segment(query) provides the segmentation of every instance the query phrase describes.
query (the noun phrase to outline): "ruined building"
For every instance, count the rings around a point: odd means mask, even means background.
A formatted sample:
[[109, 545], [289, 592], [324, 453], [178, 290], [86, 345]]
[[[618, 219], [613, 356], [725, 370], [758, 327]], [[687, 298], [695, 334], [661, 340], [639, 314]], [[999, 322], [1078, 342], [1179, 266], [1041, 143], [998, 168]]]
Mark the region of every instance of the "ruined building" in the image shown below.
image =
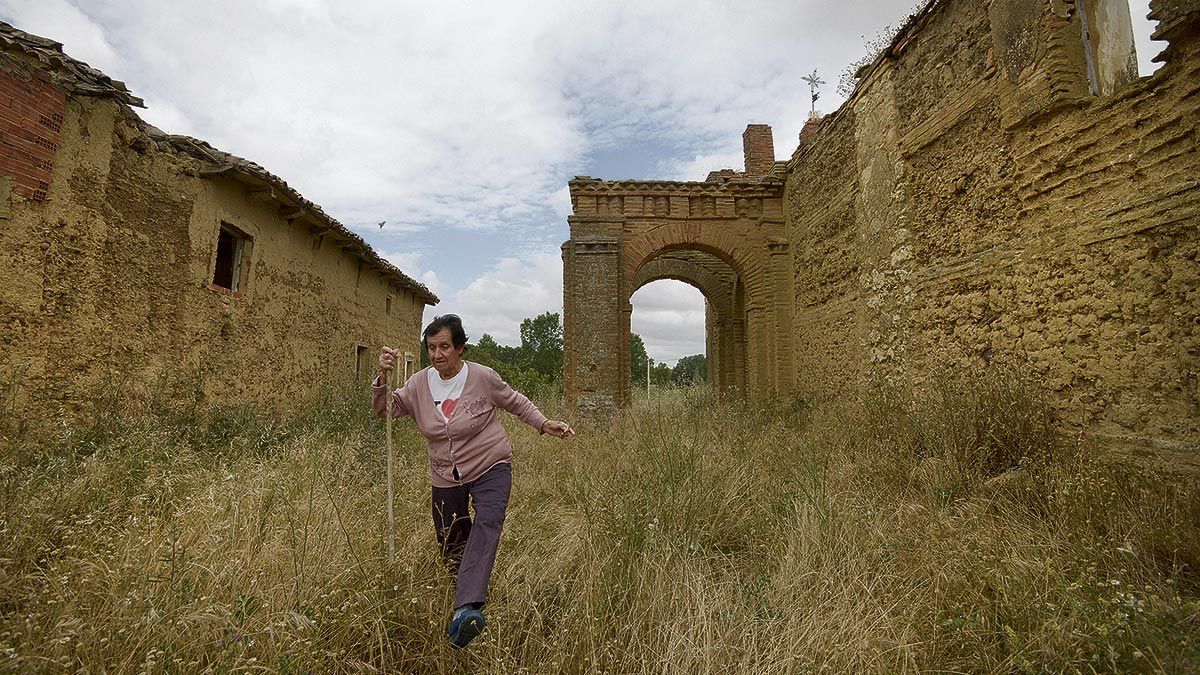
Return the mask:
[[122, 84], [63, 54], [60, 45], [0, 23], [0, 271], [0, 376], [6, 413], [19, 419], [51, 414], [110, 391], [144, 391], [174, 374], [197, 374], [195, 385], [207, 401], [257, 401], [276, 404], [308, 396], [318, 384], [372, 372], [380, 345], [404, 346], [416, 355], [423, 308], [439, 301], [430, 291], [378, 256], [363, 240], [262, 167], [189, 137], [168, 135], [140, 120], [130, 107], [142, 105]]
[[570, 240], [564, 244], [565, 385], [570, 402], [585, 409], [621, 405], [629, 401], [629, 298], [640, 286], [660, 278], [682, 279], [706, 296], [709, 373], [720, 389], [796, 393], [815, 400], [839, 396], [878, 379], [913, 384], [948, 364], [1005, 364], [1026, 373], [1043, 387], [1064, 425], [1102, 439], [1190, 451], [1200, 446], [1200, 164], [1200, 1], [1152, 0], [1163, 67], [1150, 77], [1138, 77], [1126, 0], [934, 0], [910, 20], [876, 61], [860, 70], [857, 90], [837, 111], [809, 124], [791, 158], [775, 161], [769, 128], [753, 124], [745, 131], [745, 171], [714, 172], [704, 182], [571, 180]]

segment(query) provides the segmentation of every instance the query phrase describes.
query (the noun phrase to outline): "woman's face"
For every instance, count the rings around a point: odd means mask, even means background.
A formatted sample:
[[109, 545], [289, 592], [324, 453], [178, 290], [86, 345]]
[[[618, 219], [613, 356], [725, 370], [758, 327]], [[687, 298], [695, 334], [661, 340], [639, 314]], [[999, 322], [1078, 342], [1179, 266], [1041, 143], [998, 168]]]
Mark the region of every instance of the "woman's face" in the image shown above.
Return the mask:
[[457, 374], [461, 366], [461, 358], [464, 347], [455, 347], [452, 338], [450, 328], [444, 328], [436, 333], [426, 338], [428, 355], [431, 363], [437, 372], [445, 379]]

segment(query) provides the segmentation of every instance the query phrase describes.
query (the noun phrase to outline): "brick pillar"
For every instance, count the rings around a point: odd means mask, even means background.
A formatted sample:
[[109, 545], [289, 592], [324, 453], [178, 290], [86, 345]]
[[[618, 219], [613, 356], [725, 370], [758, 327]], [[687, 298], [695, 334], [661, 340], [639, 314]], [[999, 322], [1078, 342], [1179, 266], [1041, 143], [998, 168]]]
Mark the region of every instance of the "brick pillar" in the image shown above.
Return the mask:
[[805, 123], [799, 135], [799, 145], [807, 145], [813, 142], [824, 118], [822, 117], [810, 117]]
[[713, 367], [717, 359], [717, 355], [715, 345], [715, 313], [711, 304], [705, 296], [705, 350], [704, 352], [708, 377], [707, 383], [715, 383], [716, 379], [715, 373]]
[[594, 238], [586, 241], [570, 240], [563, 245], [564, 277], [564, 388], [568, 406], [577, 408], [581, 414], [610, 411], [628, 402], [628, 324], [627, 299], [623, 304], [620, 294], [619, 244], [616, 240]]
[[745, 173], [754, 176], [760, 176], [768, 174], [771, 170], [775, 162], [773, 139], [771, 127], [765, 124], [749, 124], [743, 134]]

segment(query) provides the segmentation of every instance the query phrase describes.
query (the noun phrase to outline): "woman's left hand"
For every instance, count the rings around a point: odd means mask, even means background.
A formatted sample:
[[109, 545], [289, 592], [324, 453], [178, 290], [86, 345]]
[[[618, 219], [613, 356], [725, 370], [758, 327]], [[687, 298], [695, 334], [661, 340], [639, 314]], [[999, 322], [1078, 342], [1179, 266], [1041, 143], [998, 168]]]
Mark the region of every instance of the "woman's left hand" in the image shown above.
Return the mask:
[[556, 420], [547, 420], [542, 424], [541, 432], [561, 438], [565, 438], [576, 435], [574, 431], [567, 423]]

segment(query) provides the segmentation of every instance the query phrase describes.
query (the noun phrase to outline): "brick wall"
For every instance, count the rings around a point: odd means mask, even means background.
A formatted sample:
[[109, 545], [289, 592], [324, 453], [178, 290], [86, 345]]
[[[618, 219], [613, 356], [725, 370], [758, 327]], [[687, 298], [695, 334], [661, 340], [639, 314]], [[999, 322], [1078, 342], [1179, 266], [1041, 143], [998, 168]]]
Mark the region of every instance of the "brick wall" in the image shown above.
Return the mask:
[[0, 175], [13, 178], [13, 191], [28, 199], [40, 201], [46, 200], [52, 175], [54, 158], [59, 145], [66, 103], [65, 95], [43, 82], [0, 70]]

